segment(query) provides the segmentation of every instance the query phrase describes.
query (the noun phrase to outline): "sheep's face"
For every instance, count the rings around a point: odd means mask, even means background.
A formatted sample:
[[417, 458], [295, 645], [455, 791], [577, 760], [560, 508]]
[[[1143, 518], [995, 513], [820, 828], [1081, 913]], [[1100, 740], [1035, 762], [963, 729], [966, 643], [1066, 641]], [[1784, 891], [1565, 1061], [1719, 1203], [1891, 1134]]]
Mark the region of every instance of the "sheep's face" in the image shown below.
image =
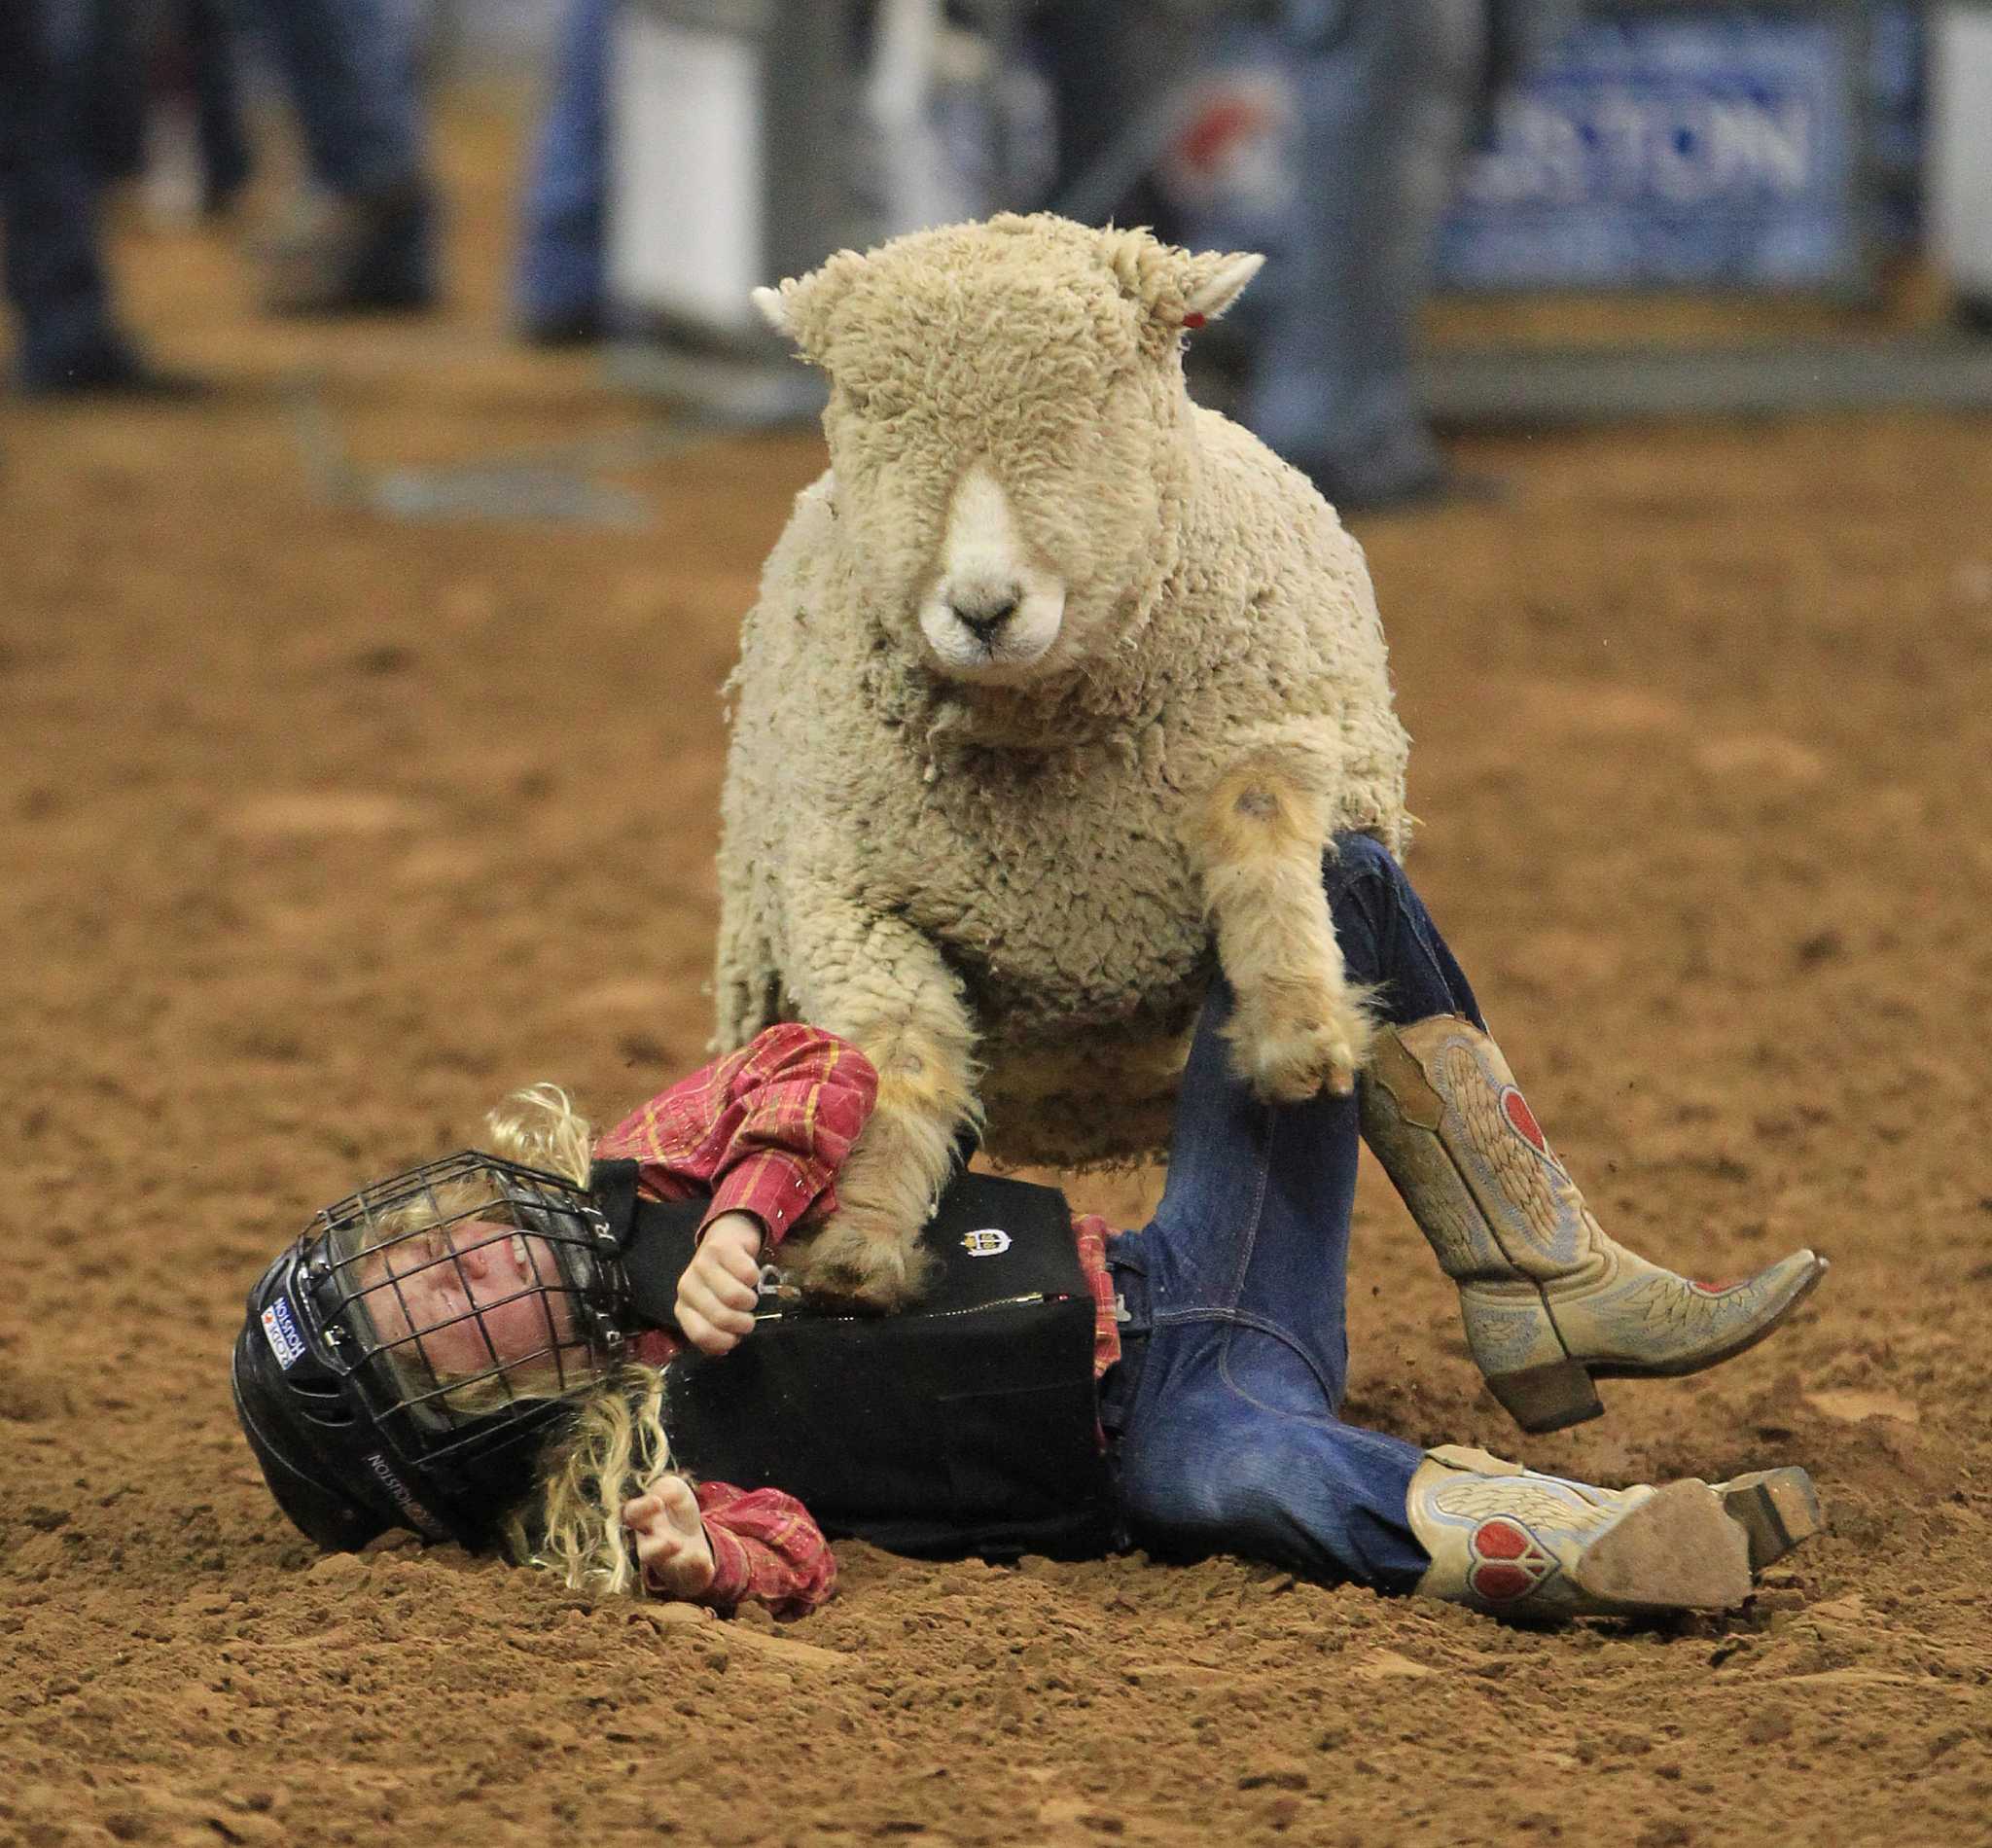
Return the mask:
[[829, 359], [835, 387], [826, 419], [837, 515], [884, 622], [945, 677], [1011, 686], [1058, 670], [1097, 642], [1155, 549], [1162, 517], [1157, 480], [1179, 430], [1156, 369], [1143, 363], [1130, 338], [1113, 366], [1103, 368], [1098, 341], [1076, 342], [1053, 326], [1021, 352], [1010, 340], [995, 348], [965, 319], [985, 316], [1006, 328], [1028, 316], [1043, 327], [1059, 302], [1024, 302], [1008, 293], [953, 307], [956, 329], [931, 339], [914, 314], [911, 343]]
[[[1140, 232], [1092, 232], [1054, 219], [1008, 219], [905, 238], [867, 258], [841, 256], [801, 283], [759, 294], [764, 308], [830, 373], [833, 389], [825, 418], [838, 525], [883, 627], [943, 676], [962, 682], [1016, 687], [1075, 666], [1113, 641], [1152, 578], [1161, 548], [1165, 482], [1180, 479], [1187, 436], [1179, 351], [1181, 327], [1219, 310], [1258, 267], [1258, 259], [1193, 259]], [[1213, 291], [1211, 266], [1229, 266]]]
[[1063, 639], [1071, 646], [1075, 633], [1064, 624], [1069, 580], [1025, 538], [1011, 494], [989, 461], [978, 456], [958, 479], [946, 511], [936, 568], [926, 575], [930, 586], [917, 602], [918, 630], [942, 672], [967, 680], [1007, 681], [1028, 678]]

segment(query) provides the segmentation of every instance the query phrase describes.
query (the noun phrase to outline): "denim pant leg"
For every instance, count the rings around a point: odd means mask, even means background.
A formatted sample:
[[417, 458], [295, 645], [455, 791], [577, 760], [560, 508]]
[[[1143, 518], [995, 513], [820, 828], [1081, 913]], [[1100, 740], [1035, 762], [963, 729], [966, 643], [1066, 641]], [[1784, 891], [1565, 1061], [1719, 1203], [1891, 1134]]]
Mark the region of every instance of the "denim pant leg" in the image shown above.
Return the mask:
[[1115, 1258], [1142, 1336], [1129, 1360], [1130, 1404], [1111, 1405], [1128, 1524], [1139, 1543], [1171, 1555], [1227, 1550], [1274, 1560], [1320, 1578], [1352, 1578], [1394, 1590], [1412, 1586], [1428, 1562], [1405, 1523], [1405, 1490], [1422, 1453], [1403, 1440], [1344, 1424], [1337, 1416], [1346, 1371], [1344, 1295], [1349, 1215], [1356, 1176], [1358, 1134], [1354, 1100], [1325, 1096], [1292, 1107], [1263, 1104], [1231, 1074], [1222, 1029], [1232, 1008], [1229, 988], [1218, 979], [1200, 1020], [1178, 1107], [1166, 1191], [1153, 1222], [1141, 1234], [1117, 1240]]
[[349, 195], [421, 184], [427, 164], [412, 9], [394, 0], [249, 0], [247, 10], [264, 34], [296, 116], [313, 180], [330, 194]]
[[1268, 277], [1270, 320], [1242, 420], [1277, 452], [1327, 472], [1347, 492], [1382, 494], [1436, 470], [1440, 457], [1413, 386], [1412, 364], [1416, 318], [1429, 288], [1432, 250], [1467, 117], [1465, 102], [1450, 95], [1443, 9], [1432, 0], [1284, 0], [1281, 11], [1298, 114], [1298, 169], [1283, 261]]
[[[1413, 1587], [1428, 1560], [1405, 1523], [1405, 1492], [1422, 1451], [1399, 1439], [1343, 1423], [1337, 1416], [1346, 1379], [1346, 1262], [1359, 1136], [1356, 1100], [1323, 1095], [1299, 1105], [1268, 1106], [1231, 1074], [1223, 1031], [1233, 998], [1220, 977], [1201, 1016], [1180, 1095], [1164, 1197], [1144, 1233], [1116, 1241], [1115, 1260], [1144, 1336], [1128, 1405], [1112, 1404], [1128, 1516], [1136, 1536], [1160, 1551], [1236, 1550], [1272, 1558], [1319, 1576], [1349, 1576], [1390, 1590]], [[1469, 982], [1394, 857], [1368, 835], [1342, 834], [1324, 863], [1324, 887], [1350, 977], [1375, 987], [1378, 1012], [1394, 1024], [1457, 1012], [1483, 1025]]]
[[609, 41], [617, 0], [571, 0], [557, 44], [552, 84], [539, 127], [522, 212], [521, 239], [515, 271], [514, 293], [516, 311], [528, 325], [601, 312], [606, 297], [606, 215], [609, 162], [608, 76]]
[[1486, 1030], [1469, 981], [1397, 861], [1381, 844], [1366, 835], [1343, 833], [1335, 835], [1333, 850], [1324, 863], [1324, 884], [1337, 940], [1351, 981], [1375, 988], [1375, 1013], [1393, 1025], [1405, 1025], [1435, 1014], [1460, 1013]]
[[74, 0], [0, 0], [0, 253], [7, 294], [19, 318], [18, 372], [29, 385], [54, 384], [71, 366], [88, 363], [120, 341], [100, 248], [96, 179], [84, 127], [81, 89], [89, 46], [87, 11]]
[[191, 75], [206, 204], [211, 208], [224, 207], [251, 176], [253, 157], [243, 112], [240, 76], [236, 63], [231, 17], [225, 0], [180, 0], [179, 25]]

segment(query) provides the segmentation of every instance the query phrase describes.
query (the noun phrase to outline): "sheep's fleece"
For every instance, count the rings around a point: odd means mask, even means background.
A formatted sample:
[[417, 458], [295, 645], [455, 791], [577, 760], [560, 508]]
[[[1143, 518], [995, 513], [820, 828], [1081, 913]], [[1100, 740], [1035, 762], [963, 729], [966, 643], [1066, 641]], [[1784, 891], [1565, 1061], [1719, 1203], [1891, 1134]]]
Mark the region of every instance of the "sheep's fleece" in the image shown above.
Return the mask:
[[[1039, 214], [916, 232], [757, 295], [765, 313], [830, 375], [829, 472], [800, 493], [744, 627], [724, 801], [716, 1046], [730, 1048], [775, 1018], [801, 1017], [853, 1037], [892, 1075], [935, 1080], [913, 1104], [985, 1117], [985, 1146], [998, 1160], [1081, 1167], [1141, 1157], [1163, 1147], [1187, 1035], [1220, 954], [1249, 1013], [1254, 978], [1295, 970], [1341, 980], [1317, 869], [1329, 833], [1353, 828], [1404, 850], [1406, 737], [1393, 710], [1385, 647], [1363, 553], [1308, 481], [1237, 425], [1188, 399], [1180, 355], [1187, 333], [1229, 304], [1260, 260], [1174, 250], [1141, 230], [1096, 230]], [[1282, 944], [1297, 930], [1327, 947]], [[1284, 874], [1252, 872], [1284, 853]]]

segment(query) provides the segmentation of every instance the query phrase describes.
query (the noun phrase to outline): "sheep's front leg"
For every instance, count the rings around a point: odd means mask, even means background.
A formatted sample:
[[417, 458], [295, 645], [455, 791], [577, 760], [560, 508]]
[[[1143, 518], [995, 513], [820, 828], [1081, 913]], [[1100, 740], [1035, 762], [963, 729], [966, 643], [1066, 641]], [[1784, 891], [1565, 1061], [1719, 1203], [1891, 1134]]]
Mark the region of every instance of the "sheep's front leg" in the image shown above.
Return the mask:
[[920, 1296], [932, 1261], [918, 1240], [952, 1165], [956, 1137], [978, 1114], [974, 1088], [973, 1027], [958, 982], [932, 942], [902, 921], [860, 912], [844, 905], [811, 905], [801, 912], [806, 921], [786, 977], [804, 1018], [858, 1045], [878, 1072], [876, 1108], [836, 1179], [837, 1212], [807, 1244], [802, 1284], [813, 1295], [881, 1311], [898, 1308]]
[[1328, 845], [1324, 781], [1306, 758], [1269, 751], [1243, 760], [1221, 778], [1187, 817], [1183, 835], [1197, 865], [1222, 966], [1237, 1001], [1227, 1030], [1235, 1069], [1263, 1097], [1281, 1102], [1302, 1101], [1324, 1089], [1347, 1095], [1367, 1059], [1373, 1028], [1366, 989], [1348, 982], [1322, 884], [1321, 862]]

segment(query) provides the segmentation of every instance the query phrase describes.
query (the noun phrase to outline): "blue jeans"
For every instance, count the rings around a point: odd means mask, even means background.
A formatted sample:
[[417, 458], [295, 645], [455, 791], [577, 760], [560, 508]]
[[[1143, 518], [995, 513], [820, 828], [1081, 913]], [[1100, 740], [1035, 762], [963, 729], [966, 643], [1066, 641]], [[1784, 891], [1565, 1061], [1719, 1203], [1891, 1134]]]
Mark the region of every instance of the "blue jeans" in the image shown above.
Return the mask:
[[231, 14], [226, 0], [180, 0], [176, 21], [180, 43], [190, 70], [203, 180], [203, 205], [212, 211], [225, 208], [250, 178], [253, 161], [243, 112], [240, 80], [235, 61]]
[[404, 0], [236, 0], [263, 35], [296, 116], [310, 176], [325, 192], [345, 196], [422, 187], [426, 170], [424, 105], [419, 80], [415, 10]]
[[123, 348], [101, 254], [96, 177], [83, 103], [90, 43], [89, 12], [75, 0], [0, 0], [0, 260], [4, 260], [6, 293], [19, 319], [18, 373], [27, 386], [54, 385], [74, 368], [89, 368], [106, 353]]
[[606, 221], [609, 157], [608, 72], [609, 41], [617, 0], [571, 0], [558, 38], [551, 87], [538, 130], [523, 206], [521, 235], [513, 283], [516, 311], [528, 329], [599, 317], [606, 308]]
[[1441, 461], [1415, 390], [1412, 369], [1417, 317], [1429, 289], [1437, 234], [1472, 113], [1479, 70], [1476, 46], [1462, 45], [1443, 0], [1284, 0], [1281, 30], [1296, 94], [1298, 142], [1295, 192], [1282, 261], [1263, 277], [1265, 332], [1240, 419], [1277, 452], [1313, 474], [1332, 499], [1384, 500], [1437, 479]]
[[[1344, 1424], [1338, 1416], [1346, 1380], [1345, 1277], [1359, 1142], [1357, 1100], [1328, 1095], [1283, 1107], [1261, 1102], [1231, 1071], [1222, 1030], [1233, 1007], [1229, 987], [1219, 977], [1200, 1017], [1179, 1100], [1163, 1198], [1146, 1229], [1111, 1239], [1108, 1258], [1128, 1311], [1123, 1361], [1101, 1385], [1102, 1418], [1115, 1443], [1125, 1511], [1134, 1540], [1162, 1555], [1244, 1552], [1321, 1578], [1351, 1579], [1393, 1591], [1412, 1588], [1428, 1561], [1406, 1523], [1405, 1493], [1423, 1451], [1401, 1439]], [[1471, 987], [1389, 852], [1367, 836], [1340, 835], [1323, 874], [1335, 929], [1352, 979], [1381, 984], [1379, 1013], [1394, 1024], [1453, 1012], [1481, 1022]]]

